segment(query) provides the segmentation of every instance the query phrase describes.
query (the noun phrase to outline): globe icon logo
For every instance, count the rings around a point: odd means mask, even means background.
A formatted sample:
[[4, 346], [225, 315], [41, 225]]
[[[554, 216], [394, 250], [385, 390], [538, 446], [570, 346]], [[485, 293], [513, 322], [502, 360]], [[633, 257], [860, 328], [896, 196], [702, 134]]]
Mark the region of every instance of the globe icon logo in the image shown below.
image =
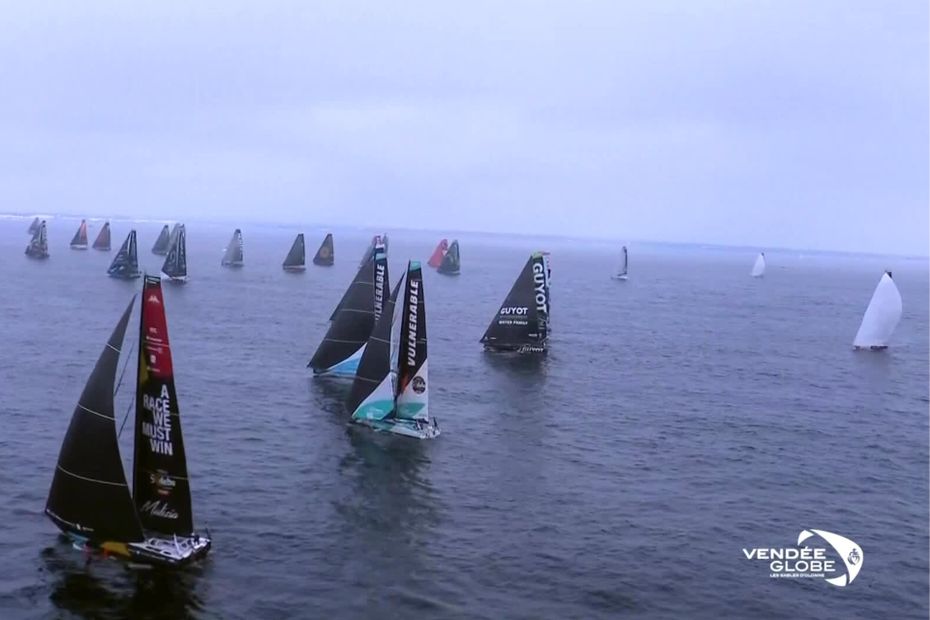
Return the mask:
[[857, 549], [853, 549], [849, 554], [847, 559], [850, 565], [855, 565], [860, 561], [861, 557]]

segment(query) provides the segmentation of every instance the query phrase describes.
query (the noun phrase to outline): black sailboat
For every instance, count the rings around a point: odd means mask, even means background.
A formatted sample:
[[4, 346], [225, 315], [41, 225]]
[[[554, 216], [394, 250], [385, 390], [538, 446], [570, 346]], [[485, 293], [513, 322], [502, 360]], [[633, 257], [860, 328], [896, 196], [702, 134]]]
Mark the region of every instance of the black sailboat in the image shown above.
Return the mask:
[[86, 220], [82, 220], [78, 229], [72, 239], [70, 245], [70, 249], [83, 250], [88, 249], [88, 240]]
[[166, 255], [170, 247], [171, 234], [168, 225], [164, 225], [151, 250], [153, 254], [160, 255]]
[[139, 269], [138, 263], [136, 231], [132, 229], [123, 243], [107, 271], [108, 275], [111, 277], [123, 279], [135, 279], [142, 275]]
[[42, 220], [33, 235], [25, 250], [26, 257], [40, 259], [46, 259], [49, 257], [47, 237], [47, 232], [46, 221]]
[[328, 233], [321, 244], [313, 259], [313, 264], [320, 266], [332, 266], [334, 263], [334, 250], [333, 237], [332, 233]]
[[184, 224], [180, 224], [176, 227], [178, 231], [169, 250], [161, 270], [170, 280], [182, 282], [187, 280], [188, 277], [186, 259], [186, 232]]
[[360, 268], [332, 315], [329, 327], [308, 365], [316, 375], [354, 376], [365, 346], [377, 320], [381, 315], [389, 282], [387, 258], [380, 243], [375, 249], [370, 260]]
[[93, 244], [93, 249], [103, 251], [111, 251], [111, 235], [109, 222], [105, 222]]
[[31, 223], [28, 229], [28, 234], [33, 235], [38, 229], [40, 225], [40, 217], [35, 217]]
[[481, 339], [481, 343], [490, 351], [545, 352], [548, 338], [549, 304], [549, 287], [546, 258], [540, 251], [531, 255], [502, 305]]
[[284, 270], [293, 272], [305, 270], [305, 246], [303, 233], [299, 233], [296, 237], [282, 265]]
[[446, 252], [438, 268], [438, 273], [446, 275], [460, 275], [460, 258], [459, 245], [457, 240], [454, 240]]
[[227, 267], [242, 267], [244, 263], [243, 256], [243, 243], [241, 230], [237, 228], [234, 232], [232, 238], [226, 248], [224, 254], [221, 265]]
[[210, 537], [194, 532], [190, 493], [160, 280], [146, 276], [140, 321], [133, 470], [133, 495], [129, 490], [120, 457], [114, 415], [114, 384], [119, 355], [135, 298], [128, 305], [100, 356], [75, 409], [61, 449], [45, 510], [50, 519], [70, 538], [91, 550], [96, 550], [152, 565], [181, 566], [206, 555], [211, 545]]

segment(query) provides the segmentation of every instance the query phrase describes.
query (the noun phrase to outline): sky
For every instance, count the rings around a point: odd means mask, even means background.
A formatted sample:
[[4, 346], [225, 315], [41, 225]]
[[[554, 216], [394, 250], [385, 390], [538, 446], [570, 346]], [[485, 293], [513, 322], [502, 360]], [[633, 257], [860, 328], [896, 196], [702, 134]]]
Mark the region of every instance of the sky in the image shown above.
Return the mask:
[[0, 212], [213, 219], [479, 231], [927, 255], [930, 230], [930, 94], [930, 17], [926, 0], [640, 0], [502, 0], [177, 1], [45, 2], [4, 2], [0, 31]]

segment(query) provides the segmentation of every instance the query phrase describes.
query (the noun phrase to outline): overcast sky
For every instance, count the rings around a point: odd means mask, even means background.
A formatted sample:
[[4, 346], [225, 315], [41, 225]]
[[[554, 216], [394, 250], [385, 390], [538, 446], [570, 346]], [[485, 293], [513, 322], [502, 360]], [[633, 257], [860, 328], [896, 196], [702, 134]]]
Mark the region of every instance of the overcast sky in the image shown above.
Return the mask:
[[0, 38], [0, 211], [211, 218], [536, 233], [918, 254], [928, 254], [928, 12], [926, 0], [623, 1], [403, 0], [140, 2], [4, 2]]

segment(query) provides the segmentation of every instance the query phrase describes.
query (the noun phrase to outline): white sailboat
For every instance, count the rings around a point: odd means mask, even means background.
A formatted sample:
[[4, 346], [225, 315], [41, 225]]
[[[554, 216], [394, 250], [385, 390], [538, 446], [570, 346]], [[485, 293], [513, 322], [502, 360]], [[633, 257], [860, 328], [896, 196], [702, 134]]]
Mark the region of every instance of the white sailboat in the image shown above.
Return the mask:
[[763, 277], [765, 270], [766, 265], [764, 252], [760, 252], [755, 262], [751, 272], [751, 276], [755, 278]]
[[853, 343], [854, 349], [881, 350], [887, 348], [890, 339], [902, 316], [902, 298], [894, 282], [890, 271], [886, 271], [881, 278], [868, 305]]
[[626, 246], [622, 246], [622, 256], [623, 256], [621, 265], [617, 273], [612, 276], [613, 279], [622, 281], [626, 281], [628, 278], [628, 251]]

